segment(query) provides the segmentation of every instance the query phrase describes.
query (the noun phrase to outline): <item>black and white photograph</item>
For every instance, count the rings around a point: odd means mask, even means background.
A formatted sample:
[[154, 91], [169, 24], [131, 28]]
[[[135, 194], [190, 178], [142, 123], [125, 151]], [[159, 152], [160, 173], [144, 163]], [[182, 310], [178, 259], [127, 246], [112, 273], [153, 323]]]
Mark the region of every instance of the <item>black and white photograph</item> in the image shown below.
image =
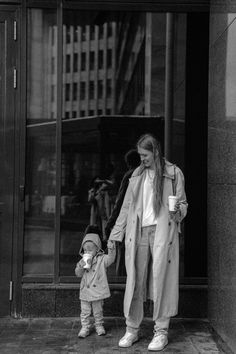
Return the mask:
[[0, 304], [0, 354], [146, 354], [150, 353], [187, 354], [236, 354], [236, 0], [0, 0], [0, 167]]

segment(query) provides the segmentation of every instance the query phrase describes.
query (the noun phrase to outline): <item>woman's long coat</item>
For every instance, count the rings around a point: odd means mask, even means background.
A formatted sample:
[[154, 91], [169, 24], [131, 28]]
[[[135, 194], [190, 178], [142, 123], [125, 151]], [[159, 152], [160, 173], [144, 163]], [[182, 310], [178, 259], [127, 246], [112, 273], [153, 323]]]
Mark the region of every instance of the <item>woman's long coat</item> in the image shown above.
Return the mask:
[[[178, 310], [179, 264], [179, 241], [178, 234], [180, 231], [180, 223], [187, 213], [187, 205], [184, 184], [184, 177], [180, 169], [176, 166], [166, 161], [163, 177], [164, 178], [163, 193], [163, 203], [158, 218], [153, 249], [153, 257], [148, 289], [149, 291], [148, 297], [154, 301], [153, 318], [155, 320], [161, 317], [170, 317], [176, 315]], [[121, 242], [125, 235], [125, 259], [127, 275], [125, 295], [124, 298], [124, 314], [126, 318], [129, 314], [129, 311], [134, 292], [136, 275], [135, 258], [137, 247], [137, 243], [141, 236], [142, 206], [143, 187], [145, 172], [138, 167], [132, 175], [119, 216], [109, 238], [109, 239]], [[170, 219], [168, 208], [168, 196], [175, 194], [180, 202], [180, 215], [177, 222]]]

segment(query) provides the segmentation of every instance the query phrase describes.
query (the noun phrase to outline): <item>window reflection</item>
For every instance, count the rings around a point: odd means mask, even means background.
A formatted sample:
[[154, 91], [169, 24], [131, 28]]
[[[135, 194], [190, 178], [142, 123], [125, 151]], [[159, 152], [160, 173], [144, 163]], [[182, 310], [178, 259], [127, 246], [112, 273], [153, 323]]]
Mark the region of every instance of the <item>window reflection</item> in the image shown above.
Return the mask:
[[[72, 120], [63, 120], [62, 145], [62, 174], [61, 197], [61, 226], [60, 275], [73, 275], [74, 264], [78, 261], [78, 253], [85, 228], [90, 224], [97, 224], [101, 232], [106, 249], [106, 237], [105, 228], [114, 206], [120, 184], [127, 167], [125, 166], [124, 157], [125, 153], [134, 146], [139, 136], [146, 131], [158, 132], [159, 137], [162, 141], [163, 135], [163, 120], [155, 117], [149, 117], [137, 116], [133, 117], [125, 116], [94, 116], [92, 111], [90, 117], [77, 118]], [[119, 267], [117, 263], [118, 259], [109, 269], [109, 276], [125, 276], [124, 267]], [[119, 259], [124, 259], [122, 252]], [[123, 247], [119, 251], [124, 252]]]
[[24, 267], [23, 271], [24, 275], [35, 274], [53, 274], [54, 254], [55, 226], [54, 228], [55, 209], [56, 167], [55, 142], [55, 126], [50, 126], [42, 127], [28, 127], [27, 132], [26, 176], [25, 219], [24, 242]]
[[[65, 93], [62, 132], [62, 173], [63, 177], [61, 185], [61, 238], [60, 261], [60, 275], [73, 275], [73, 267], [78, 258], [78, 252], [83, 233], [88, 224], [98, 224], [104, 241], [106, 240], [105, 227], [113, 208], [121, 180], [126, 170], [124, 155], [135, 143], [138, 137], [147, 130], [154, 131], [158, 128], [160, 136], [163, 128], [161, 119], [143, 117], [145, 113], [145, 104], [149, 104], [150, 100], [145, 100], [145, 88], [151, 84], [151, 70], [150, 63], [144, 59], [151, 54], [151, 47], [147, 47], [146, 36], [152, 34], [147, 32], [146, 14], [118, 13], [112, 15], [108, 12], [88, 12], [65, 11], [64, 16], [64, 27], [72, 29], [63, 33], [74, 33], [73, 28], [77, 28], [81, 36], [78, 44], [73, 43], [72, 38], [63, 40], [64, 65], [63, 82]], [[67, 56], [80, 59], [80, 69], [71, 75], [66, 75], [71, 64]], [[125, 275], [124, 268], [115, 264], [109, 270], [109, 275]], [[71, 104], [71, 87], [79, 89], [75, 96], [80, 98]], [[127, 115], [140, 116], [140, 120], [130, 119]], [[98, 184], [97, 180], [105, 180], [110, 182]], [[165, 23], [165, 15], [159, 15], [161, 20]], [[73, 113], [74, 119], [66, 122], [65, 118], [71, 118]], [[161, 51], [165, 52], [165, 48], [160, 44]], [[110, 116], [110, 121], [106, 121], [106, 116]], [[150, 114], [150, 107], [146, 109]]]
[[57, 85], [57, 35], [56, 16], [55, 11], [36, 9], [32, 9], [28, 11], [28, 23], [27, 40], [28, 40], [27, 53], [27, 119], [29, 123], [33, 120], [33, 122], [51, 121], [51, 116], [56, 117], [57, 113], [56, 97], [53, 91]]
[[[124, 156], [128, 150], [134, 147], [139, 136], [146, 132], [153, 132], [163, 142], [164, 91], [165, 84], [166, 14], [83, 11], [64, 10], [63, 27], [62, 69], [61, 76], [63, 86], [62, 93], [62, 146], [57, 148], [57, 153], [61, 148], [61, 215], [55, 215], [55, 180], [57, 99], [57, 30], [54, 11], [34, 9], [28, 13], [28, 33], [27, 140], [27, 197], [25, 215], [25, 274], [53, 274], [53, 259], [55, 232], [54, 228], [55, 218], [60, 218], [61, 227], [60, 242], [60, 275], [74, 275], [74, 266], [78, 259], [78, 253], [84, 230], [88, 224], [95, 223], [99, 226], [104, 242], [106, 241], [105, 227], [113, 208], [121, 180], [126, 170]], [[186, 19], [184, 15], [178, 15], [176, 19], [175, 78], [175, 131], [174, 150], [176, 154], [174, 161], [183, 168], [184, 153], [183, 138], [185, 113], [184, 108], [185, 82], [185, 51]], [[125, 275], [125, 270], [117, 262], [123, 258], [124, 250], [121, 246], [119, 257], [109, 271], [110, 276]], [[104, 185], [97, 180], [108, 180]]]
[[27, 45], [28, 49], [27, 54], [27, 115], [26, 148], [26, 175], [25, 198], [24, 260], [23, 275], [37, 275], [54, 274], [55, 211], [56, 165], [56, 148], [55, 143], [56, 131], [55, 120], [57, 117], [57, 55], [57, 37], [56, 12], [51, 10], [31, 9], [28, 13]]
[[[76, 117], [80, 117], [81, 112], [85, 111], [85, 116], [97, 115], [101, 110], [106, 114], [144, 114], [145, 96], [145, 59], [146, 37], [146, 14], [119, 13], [112, 15], [108, 12], [91, 12], [89, 17], [87, 12], [71, 11], [64, 11], [63, 60], [64, 64], [63, 83], [64, 92], [63, 113], [63, 118], [71, 117], [74, 115], [68, 114], [68, 110], [77, 111]], [[71, 104], [71, 98], [69, 92], [70, 88], [74, 83], [81, 87], [78, 101], [76, 107]], [[105, 82], [104, 89], [106, 93], [104, 97], [100, 90], [101, 86], [101, 81]], [[71, 72], [72, 58], [74, 58], [73, 75], [66, 75]], [[74, 35], [75, 32], [81, 34], [79, 42]], [[80, 66], [78, 63], [78, 58], [80, 61]], [[87, 87], [87, 91], [83, 88]]]
[[[159, 139], [163, 140], [163, 120], [164, 110], [166, 19], [165, 14], [125, 13], [92, 12], [86, 13], [66, 11], [64, 15], [64, 26], [76, 27], [81, 34], [81, 39], [77, 46], [64, 43], [64, 53], [77, 54], [80, 59], [80, 71], [71, 77], [64, 76], [64, 83], [65, 87], [70, 83], [78, 83], [79, 88], [77, 106], [77, 110], [73, 109], [73, 114], [78, 113], [73, 121], [63, 122], [62, 141], [62, 147], [63, 157], [62, 168], [64, 178], [61, 188], [63, 211], [61, 215], [60, 275], [73, 275], [73, 267], [78, 258], [78, 252], [83, 233], [87, 225], [92, 223], [99, 226], [104, 241], [106, 241], [105, 227], [113, 208], [121, 180], [125, 172], [124, 155], [130, 148], [134, 147], [138, 137], [144, 132], [148, 131], [159, 134]], [[178, 112], [178, 119], [184, 119], [184, 94], [185, 42], [185, 17], [177, 16], [176, 44], [176, 71], [175, 75], [176, 95], [176, 108]], [[125, 267], [118, 263], [124, 260], [124, 248], [121, 247], [115, 264], [108, 269], [109, 276], [125, 276]], [[109, 181], [109, 186], [100, 184], [96, 181], [105, 179]], [[182, 134], [184, 125], [178, 124], [177, 134]], [[176, 149], [183, 159], [183, 145]]]

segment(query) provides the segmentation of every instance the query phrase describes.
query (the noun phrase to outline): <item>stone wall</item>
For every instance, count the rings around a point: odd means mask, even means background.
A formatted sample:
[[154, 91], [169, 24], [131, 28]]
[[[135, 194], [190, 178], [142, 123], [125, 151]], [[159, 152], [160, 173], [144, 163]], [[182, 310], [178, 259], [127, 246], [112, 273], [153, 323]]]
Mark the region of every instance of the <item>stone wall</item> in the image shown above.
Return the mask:
[[[236, 6], [236, 0], [222, 2], [224, 8], [220, 8], [220, 2], [211, 1], [210, 23], [209, 99], [208, 144], [208, 246], [209, 298], [209, 318], [214, 328], [231, 349], [236, 353], [236, 13], [232, 6]], [[231, 7], [227, 7], [228, 2]]]

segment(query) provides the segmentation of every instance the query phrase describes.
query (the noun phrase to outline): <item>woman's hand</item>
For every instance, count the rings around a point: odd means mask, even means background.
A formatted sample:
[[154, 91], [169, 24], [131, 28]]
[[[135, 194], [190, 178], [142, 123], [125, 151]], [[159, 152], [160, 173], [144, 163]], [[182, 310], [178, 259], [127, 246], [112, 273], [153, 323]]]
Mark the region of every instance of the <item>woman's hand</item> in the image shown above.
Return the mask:
[[178, 222], [180, 217], [181, 210], [180, 209], [180, 203], [178, 200], [175, 205], [175, 210], [173, 211], [169, 211], [170, 219], [176, 222]]

